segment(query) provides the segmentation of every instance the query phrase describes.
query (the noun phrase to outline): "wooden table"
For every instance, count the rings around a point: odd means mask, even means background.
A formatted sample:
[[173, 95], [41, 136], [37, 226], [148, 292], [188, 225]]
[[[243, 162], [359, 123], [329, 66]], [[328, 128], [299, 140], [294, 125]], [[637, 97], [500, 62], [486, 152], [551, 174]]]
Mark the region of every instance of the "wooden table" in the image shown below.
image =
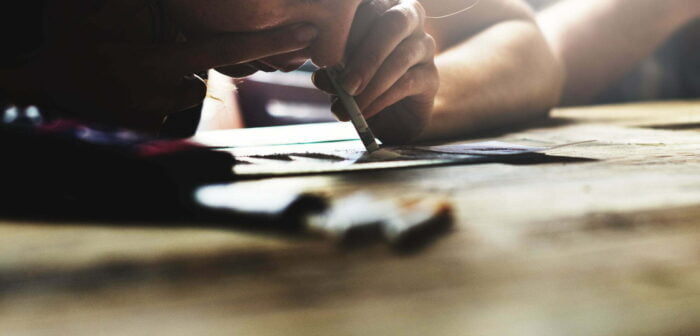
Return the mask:
[[340, 191], [366, 190], [381, 195], [445, 195], [456, 204], [456, 231], [415, 255], [398, 255], [382, 245], [346, 252], [323, 240], [192, 226], [183, 228], [124, 227], [84, 223], [0, 222], [0, 334], [5, 335], [194, 335], [692, 335], [700, 333], [700, 102], [678, 102], [557, 110], [547, 124], [497, 137], [501, 140], [529, 144], [556, 144], [589, 140], [597, 142], [551, 151], [553, 156], [589, 159], [515, 164], [489, 164], [290, 178], [284, 181]]

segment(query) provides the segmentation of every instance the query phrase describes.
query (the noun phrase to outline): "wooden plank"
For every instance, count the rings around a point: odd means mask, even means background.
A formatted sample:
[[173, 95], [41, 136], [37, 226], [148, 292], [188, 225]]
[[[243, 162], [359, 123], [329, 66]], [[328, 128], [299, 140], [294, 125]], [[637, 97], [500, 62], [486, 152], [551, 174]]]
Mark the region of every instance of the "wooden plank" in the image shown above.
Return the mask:
[[[280, 179], [264, 182], [276, 185], [291, 184], [341, 195], [364, 189], [379, 196], [414, 195], [438, 195], [450, 198], [457, 207], [456, 231], [414, 256], [399, 256], [382, 246], [344, 252], [321, 240], [200, 227], [176, 228], [123, 227], [85, 223], [0, 223], [0, 334], [100, 334], [249, 335], [370, 334], [626, 335], [695, 334], [700, 330], [700, 137], [694, 125], [700, 121], [700, 102], [677, 102], [555, 110], [551, 124], [496, 137], [499, 141], [545, 145], [591, 140], [598, 142], [551, 151], [560, 159], [549, 162], [536, 161]], [[564, 160], [568, 157], [589, 159], [585, 161]]]

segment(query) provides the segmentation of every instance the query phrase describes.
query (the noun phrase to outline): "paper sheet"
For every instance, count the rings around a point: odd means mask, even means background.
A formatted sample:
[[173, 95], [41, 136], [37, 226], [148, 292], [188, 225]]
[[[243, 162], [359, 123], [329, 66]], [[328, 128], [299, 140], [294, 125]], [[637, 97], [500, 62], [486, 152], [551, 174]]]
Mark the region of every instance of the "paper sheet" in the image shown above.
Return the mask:
[[348, 123], [323, 123], [315, 124], [269, 127], [207, 132], [198, 135], [191, 139], [205, 146], [233, 153], [238, 161], [233, 170], [239, 176], [259, 177], [314, 174], [430, 166], [487, 162], [504, 162], [509, 157], [543, 152], [558, 147], [532, 147], [492, 141], [458, 145], [387, 147], [385, 151], [368, 156], [353, 127]]
[[241, 176], [275, 176], [332, 173], [431, 166], [486, 162], [498, 162], [507, 157], [543, 152], [555, 147], [533, 147], [496, 142], [486, 142], [458, 145], [419, 147], [387, 147], [383, 153], [367, 154], [360, 141], [340, 141], [298, 145], [233, 148], [227, 150], [235, 155], [239, 162], [234, 168], [235, 173]]

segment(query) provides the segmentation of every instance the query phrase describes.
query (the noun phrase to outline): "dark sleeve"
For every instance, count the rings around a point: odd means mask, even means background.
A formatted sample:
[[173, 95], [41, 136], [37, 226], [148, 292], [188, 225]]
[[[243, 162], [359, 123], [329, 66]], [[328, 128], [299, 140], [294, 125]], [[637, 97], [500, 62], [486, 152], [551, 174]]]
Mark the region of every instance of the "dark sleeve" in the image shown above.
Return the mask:
[[0, 44], [2, 52], [0, 54], [0, 67], [10, 67], [18, 65], [25, 61], [40, 47], [43, 42], [43, 34], [44, 10], [46, 6], [47, 0], [2, 0], [0, 3]]

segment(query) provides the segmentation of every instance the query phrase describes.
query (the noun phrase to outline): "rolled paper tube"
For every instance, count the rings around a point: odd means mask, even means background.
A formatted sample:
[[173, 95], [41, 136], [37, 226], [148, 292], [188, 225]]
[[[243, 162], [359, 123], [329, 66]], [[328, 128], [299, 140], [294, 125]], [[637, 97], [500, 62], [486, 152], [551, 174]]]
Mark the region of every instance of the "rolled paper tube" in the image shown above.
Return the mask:
[[329, 77], [335, 89], [338, 96], [346, 111], [349, 115], [352, 123], [355, 128], [367, 151], [371, 153], [380, 149], [379, 145], [377, 143], [374, 135], [362, 114], [354, 98], [347, 93], [339, 84], [337, 80], [338, 75], [336, 71], [332, 69], [328, 69]]

